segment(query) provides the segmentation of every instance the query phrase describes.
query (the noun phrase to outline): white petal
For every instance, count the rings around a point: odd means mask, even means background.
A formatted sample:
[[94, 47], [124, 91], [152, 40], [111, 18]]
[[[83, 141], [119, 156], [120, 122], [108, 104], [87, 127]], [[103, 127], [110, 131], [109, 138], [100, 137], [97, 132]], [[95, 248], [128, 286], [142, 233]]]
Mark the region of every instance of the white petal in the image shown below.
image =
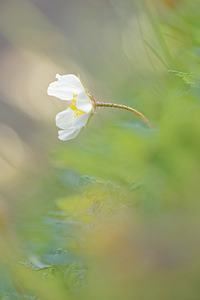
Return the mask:
[[67, 130], [60, 130], [58, 131], [59, 135], [58, 138], [61, 140], [66, 141], [64, 140], [69, 140], [75, 138], [78, 134], [80, 132], [81, 128], [78, 129], [70, 128]]
[[74, 119], [72, 126], [72, 127], [77, 129], [80, 128], [84, 127], [86, 125], [91, 114], [89, 113], [84, 113], [80, 115], [75, 118]]
[[62, 100], [72, 100], [73, 98], [73, 94], [79, 94], [85, 92], [85, 90], [81, 82], [78, 77], [72, 74], [65, 75], [61, 75], [57, 74], [56, 77], [58, 80], [51, 83], [48, 88], [47, 90], [47, 94], [51, 96], [54, 96]]
[[74, 113], [72, 109], [68, 108], [66, 110], [59, 112], [56, 116], [56, 126], [62, 129], [67, 129], [72, 126], [73, 122], [75, 118], [74, 117]]
[[64, 129], [66, 130], [71, 127], [76, 129], [84, 127], [86, 125], [91, 113], [84, 113], [76, 117], [75, 118], [75, 113], [70, 107], [64, 111], [60, 112], [57, 114], [55, 119], [56, 121], [56, 126], [62, 129]]
[[80, 110], [85, 112], [88, 113], [92, 111], [93, 111], [93, 105], [91, 100], [88, 95], [84, 92], [85, 93], [78, 94], [77, 98], [76, 99], [76, 107]]

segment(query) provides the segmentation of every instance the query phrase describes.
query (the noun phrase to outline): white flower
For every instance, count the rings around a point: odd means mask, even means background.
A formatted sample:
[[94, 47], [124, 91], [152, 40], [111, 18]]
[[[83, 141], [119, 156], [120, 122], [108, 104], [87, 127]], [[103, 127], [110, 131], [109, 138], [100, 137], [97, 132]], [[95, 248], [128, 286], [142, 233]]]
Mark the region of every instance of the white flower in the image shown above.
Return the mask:
[[61, 112], [56, 115], [56, 123], [57, 127], [62, 128], [59, 131], [59, 139], [64, 140], [69, 140], [75, 138], [84, 126], [88, 123], [90, 116], [94, 113], [95, 107], [95, 101], [91, 95], [89, 95], [87, 91], [82, 84], [79, 78], [72, 74], [65, 75], [61, 75], [57, 74], [56, 77], [58, 80], [51, 83], [48, 88], [47, 92], [49, 96], [54, 96], [62, 100], [70, 101], [70, 106], [65, 110]]

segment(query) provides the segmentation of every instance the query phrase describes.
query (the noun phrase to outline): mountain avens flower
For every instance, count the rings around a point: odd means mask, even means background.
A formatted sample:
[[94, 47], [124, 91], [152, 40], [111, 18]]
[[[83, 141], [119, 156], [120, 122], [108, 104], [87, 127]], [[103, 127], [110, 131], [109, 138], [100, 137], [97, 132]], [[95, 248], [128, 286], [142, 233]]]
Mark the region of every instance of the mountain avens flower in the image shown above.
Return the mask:
[[94, 112], [97, 106], [102, 107], [109, 107], [125, 109], [133, 112], [139, 116], [151, 127], [151, 124], [146, 117], [144, 117], [141, 113], [134, 109], [124, 105], [111, 103], [101, 102], [96, 102], [94, 99], [85, 88], [78, 77], [72, 74], [64, 75], [56, 74], [57, 81], [52, 82], [49, 86], [47, 91], [48, 95], [57, 97], [62, 100], [69, 101], [70, 103], [69, 107], [65, 110], [61, 112], [56, 115], [56, 125], [62, 130], [59, 130], [59, 139], [64, 140], [69, 140], [75, 138], [81, 130], [82, 128], [86, 126], [90, 118]]

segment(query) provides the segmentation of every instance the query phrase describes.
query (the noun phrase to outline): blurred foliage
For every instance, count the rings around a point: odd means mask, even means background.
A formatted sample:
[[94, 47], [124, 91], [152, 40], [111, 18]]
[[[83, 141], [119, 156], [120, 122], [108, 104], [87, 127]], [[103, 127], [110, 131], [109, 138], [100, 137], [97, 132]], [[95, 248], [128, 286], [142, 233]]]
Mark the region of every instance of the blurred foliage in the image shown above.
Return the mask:
[[[135, 19], [139, 18], [141, 25], [139, 36], [135, 36], [132, 20], [123, 39], [124, 63], [128, 65], [129, 74], [123, 81], [123, 71], [113, 69], [113, 79], [109, 78], [110, 88], [116, 91], [112, 93], [125, 104], [138, 108], [152, 121], [154, 128], [150, 130], [135, 116], [128, 112], [111, 110], [98, 110], [91, 120], [87, 130], [83, 131], [74, 141], [64, 143], [59, 141], [57, 146], [51, 149], [49, 164], [46, 170], [24, 182], [23, 188], [15, 195], [16, 199], [9, 214], [0, 206], [0, 228], [1, 232], [0, 249], [1, 272], [0, 279], [0, 296], [2, 300], [13, 299], [123, 299], [182, 299], [198, 300], [200, 291], [199, 285], [200, 249], [199, 231], [200, 225], [199, 201], [200, 163], [200, 100], [200, 34], [199, 1], [158, 1], [133, 1], [136, 10], [126, 12]], [[116, 12], [123, 27], [124, 17], [123, 5], [118, 1], [108, 1]], [[139, 57], [131, 57], [131, 46], [142, 42], [144, 53]], [[106, 70], [96, 69], [89, 65], [88, 70], [93, 75], [99, 73], [99, 78], [104, 76]], [[146, 37], [151, 29], [150, 39], [146, 42]]]

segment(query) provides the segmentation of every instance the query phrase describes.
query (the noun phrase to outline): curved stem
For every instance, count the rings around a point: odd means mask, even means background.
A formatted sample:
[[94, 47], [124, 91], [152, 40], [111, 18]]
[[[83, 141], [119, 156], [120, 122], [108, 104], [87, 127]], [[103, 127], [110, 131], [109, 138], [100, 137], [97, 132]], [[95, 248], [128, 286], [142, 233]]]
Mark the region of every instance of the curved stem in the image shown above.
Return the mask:
[[151, 123], [143, 114], [138, 111], [137, 110], [125, 105], [112, 103], [102, 102], [96, 102], [96, 106], [101, 107], [109, 107], [116, 108], [125, 109], [130, 111], [134, 113], [144, 120], [149, 127], [151, 128], [153, 127]]

